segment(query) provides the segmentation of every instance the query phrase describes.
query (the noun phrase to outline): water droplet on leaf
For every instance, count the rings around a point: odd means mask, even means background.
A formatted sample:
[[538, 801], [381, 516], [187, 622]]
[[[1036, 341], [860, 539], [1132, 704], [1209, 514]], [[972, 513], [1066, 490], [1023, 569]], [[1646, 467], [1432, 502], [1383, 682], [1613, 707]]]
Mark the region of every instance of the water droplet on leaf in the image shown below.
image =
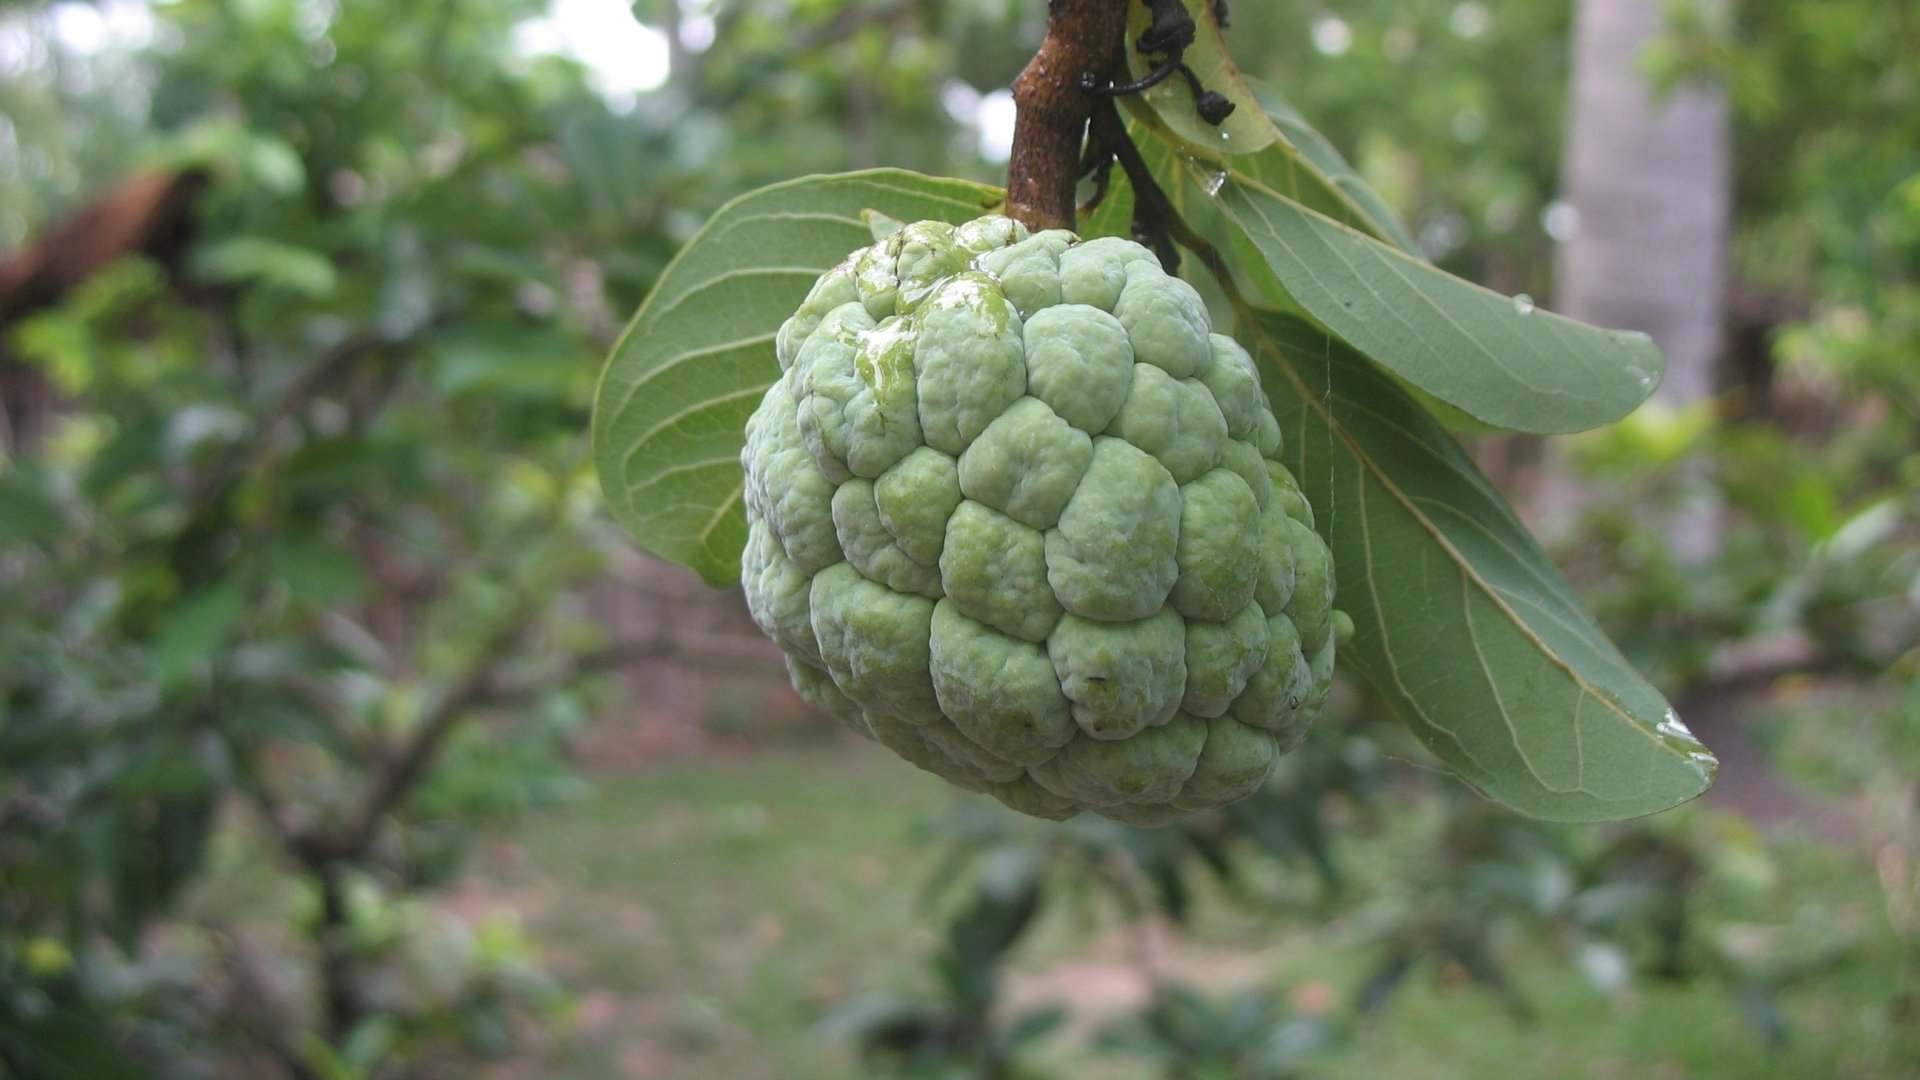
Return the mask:
[[1529, 294], [1522, 293], [1515, 295], [1512, 299], [1512, 303], [1516, 311], [1522, 315], [1530, 315], [1537, 309], [1534, 301]]
[[1696, 746], [1700, 745], [1698, 740], [1673, 708], [1669, 707], [1663, 718], [1656, 726], [1658, 733], [1672, 740], [1676, 740]]

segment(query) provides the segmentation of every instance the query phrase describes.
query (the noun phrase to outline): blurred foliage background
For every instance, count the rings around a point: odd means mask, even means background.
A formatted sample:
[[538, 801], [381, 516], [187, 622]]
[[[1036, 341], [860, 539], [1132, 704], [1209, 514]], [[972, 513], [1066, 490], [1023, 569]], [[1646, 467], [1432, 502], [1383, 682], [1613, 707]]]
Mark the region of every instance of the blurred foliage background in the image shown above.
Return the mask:
[[[1487, 440], [1478, 449], [1629, 653], [1725, 759], [1719, 790], [1654, 820], [1574, 829], [1520, 821], [1463, 790], [1348, 685], [1310, 743], [1249, 803], [1170, 831], [1019, 821], [833, 733], [723, 685], [705, 710], [644, 720], [698, 730], [694, 754], [591, 754], [636, 725], [650, 688], [599, 602], [625, 545], [604, 520], [583, 449], [599, 358], [675, 249], [730, 195], [798, 174], [883, 164], [995, 180], [1012, 122], [1006, 87], [1039, 40], [1042, 4], [999, 0], [446, 0], [417, 4], [308, 0], [5, 0], [0, 13], [0, 375], [8, 456], [0, 471], [0, 1075], [39, 1078], [870, 1077], [1914, 1076], [1920, 1059], [1920, 14], [1873, 0], [1759, 0], [1672, 10], [1641, 63], [1655, 85], [1718, 79], [1731, 98], [1735, 162], [1724, 390], [1709, 408], [1650, 408], [1612, 429], [1542, 444]], [[1572, 15], [1569, 0], [1235, 2], [1232, 48], [1345, 149], [1438, 262], [1505, 291], [1551, 297]], [[1705, 564], [1674, 559], [1663, 528], [1703, 483], [1716, 488], [1723, 542]]]

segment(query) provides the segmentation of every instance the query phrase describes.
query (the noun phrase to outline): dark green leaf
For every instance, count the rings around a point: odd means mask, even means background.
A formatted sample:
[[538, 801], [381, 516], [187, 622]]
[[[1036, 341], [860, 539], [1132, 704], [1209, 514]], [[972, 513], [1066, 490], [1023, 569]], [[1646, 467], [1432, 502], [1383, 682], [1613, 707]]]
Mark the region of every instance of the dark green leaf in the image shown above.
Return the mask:
[[47, 471], [36, 462], [24, 461], [16, 464], [0, 461], [0, 541], [49, 547], [58, 542], [68, 529], [65, 513], [51, 488]]
[[1065, 1006], [1055, 1005], [1028, 1012], [1016, 1019], [1008, 1028], [1000, 1041], [1005, 1047], [1016, 1048], [1041, 1040], [1063, 1026], [1069, 1015]]
[[99, 498], [107, 496], [119, 485], [155, 466], [162, 456], [166, 421], [161, 417], [145, 415], [118, 417], [114, 435], [88, 464], [82, 482], [86, 492]]
[[441, 334], [432, 350], [434, 381], [448, 394], [510, 395], [564, 401], [579, 392], [591, 377], [592, 355], [575, 340], [551, 327], [534, 325], [519, 321], [496, 320], [453, 327]]
[[1285, 457], [1305, 488], [1336, 560], [1340, 606], [1353, 616], [1357, 633], [1340, 655], [1360, 670], [1422, 741], [1475, 787], [1522, 812], [1544, 819], [1594, 821], [1649, 814], [1694, 797], [1711, 782], [1715, 761], [1687, 731], [1667, 703], [1619, 654], [1504, 500], [1439, 424], [1355, 351], [1295, 318], [1251, 311], [1239, 334], [1263, 364], [1270, 397], [1288, 438]]
[[[1529, 297], [1505, 297], [1425, 263], [1378, 196], [1365, 186], [1337, 151], [1276, 94], [1256, 95], [1222, 55], [1215, 87], [1255, 107], [1235, 109], [1235, 122], [1254, 109], [1267, 135], [1195, 142], [1190, 95], [1186, 89], [1126, 98], [1139, 130], [1150, 137], [1145, 155], [1178, 207], [1205, 231], [1223, 225], [1233, 231], [1222, 245], [1238, 258], [1268, 307], [1303, 312], [1416, 390], [1480, 423], [1503, 429], [1549, 433], [1585, 430], [1616, 420], [1643, 402], [1657, 384], [1665, 361], [1646, 335], [1593, 328], [1537, 308]], [[1207, 0], [1186, 0], [1201, 26], [1200, 53], [1220, 45]]]
[[353, 602], [365, 592], [368, 583], [365, 571], [358, 557], [352, 552], [320, 535], [313, 533], [298, 533], [275, 540], [267, 553], [268, 570], [297, 597], [312, 604], [325, 607]]
[[[1367, 185], [1329, 140], [1311, 126], [1296, 109], [1269, 86], [1250, 80], [1247, 84], [1284, 141], [1261, 154], [1257, 160], [1271, 171], [1271, 165], [1285, 160], [1289, 165], [1288, 174], [1296, 177], [1291, 189], [1269, 180], [1270, 185], [1310, 207], [1369, 232], [1415, 257], [1420, 251], [1380, 195]], [[1323, 184], [1329, 197], [1317, 199], [1312, 196]]]
[[1098, 204], [1091, 211], [1080, 216], [1076, 223], [1076, 230], [1083, 239], [1110, 235], [1132, 240], [1131, 221], [1134, 209], [1133, 192], [1122, 170], [1116, 165], [1109, 174], [1109, 187]]
[[601, 482], [618, 520], [651, 552], [693, 568], [712, 584], [737, 580], [746, 531], [739, 459], [745, 421], [778, 374], [773, 335], [819, 277], [853, 250], [872, 243], [865, 210], [908, 221], [935, 219], [959, 223], [993, 210], [1004, 200], [998, 189], [895, 170], [810, 177], [761, 189], [725, 205], [674, 260], [613, 351], [596, 395], [592, 444]]
[[241, 583], [232, 579], [225, 579], [187, 598], [161, 625], [155, 640], [153, 660], [156, 671], [164, 684], [173, 684], [188, 678], [223, 649], [237, 628], [239, 620], [245, 609], [246, 595]]
[[331, 261], [321, 253], [276, 239], [260, 236], [240, 236], [221, 241], [199, 252], [196, 261], [197, 271], [212, 280], [229, 283], [255, 282], [285, 290], [309, 299], [326, 298], [338, 287], [338, 273]]
[[118, 1049], [110, 1037], [112, 1019], [89, 1008], [74, 1008], [63, 1003], [56, 1004], [43, 1015], [23, 1016], [16, 1011], [11, 1002], [0, 1003], [0, 1065], [14, 1063], [21, 1076], [33, 1076], [49, 1080], [149, 1080], [152, 1072]]
[[1665, 360], [1646, 335], [1597, 329], [1536, 308], [1530, 299], [1506, 297], [1449, 274], [1291, 200], [1253, 177], [1230, 172], [1192, 175], [1216, 196], [1218, 206], [1258, 253], [1286, 293], [1267, 299], [1299, 308], [1364, 355], [1412, 385], [1486, 423], [1505, 429], [1547, 433], [1583, 430], [1616, 420], [1641, 404], [1657, 384]]

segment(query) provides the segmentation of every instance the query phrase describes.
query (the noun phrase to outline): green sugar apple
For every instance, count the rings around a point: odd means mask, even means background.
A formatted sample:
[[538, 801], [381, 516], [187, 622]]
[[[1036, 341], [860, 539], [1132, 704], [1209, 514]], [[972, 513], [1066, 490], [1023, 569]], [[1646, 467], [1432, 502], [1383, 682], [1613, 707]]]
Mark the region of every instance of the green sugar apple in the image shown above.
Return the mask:
[[1247, 351], [1212, 328], [1201, 298], [1138, 243], [1053, 230], [1034, 234], [1003, 216], [958, 225], [912, 223], [825, 273], [775, 338], [781, 373], [746, 426], [744, 594], [755, 621], [784, 650], [795, 687], [808, 701], [922, 768], [1029, 814], [1058, 819], [1089, 810], [1126, 823], [1156, 825], [1233, 802], [1255, 791], [1327, 700], [1336, 643], [1332, 562], [1294, 477], [1276, 460], [1282, 437]]

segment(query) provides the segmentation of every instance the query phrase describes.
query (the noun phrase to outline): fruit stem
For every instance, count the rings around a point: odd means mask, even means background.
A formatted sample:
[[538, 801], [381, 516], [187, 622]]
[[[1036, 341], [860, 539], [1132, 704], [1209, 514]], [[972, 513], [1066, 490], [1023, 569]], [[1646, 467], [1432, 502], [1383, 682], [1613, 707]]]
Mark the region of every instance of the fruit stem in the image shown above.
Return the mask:
[[1103, 86], [1125, 72], [1125, 31], [1130, 0], [1050, 0], [1047, 34], [1038, 51], [1012, 86], [1017, 115], [1008, 172], [1008, 215], [1034, 230], [1074, 227], [1076, 185], [1082, 173], [1081, 150], [1090, 115], [1105, 101], [1083, 87], [1083, 76], [1094, 74]]
[[1092, 113], [1089, 132], [1092, 143], [1100, 152], [1110, 155], [1119, 162], [1134, 192], [1133, 239], [1153, 250], [1169, 274], [1180, 265], [1176, 242], [1200, 255], [1210, 268], [1220, 263], [1218, 255], [1205, 240], [1188, 228], [1132, 140], [1116, 104], [1110, 100]]

